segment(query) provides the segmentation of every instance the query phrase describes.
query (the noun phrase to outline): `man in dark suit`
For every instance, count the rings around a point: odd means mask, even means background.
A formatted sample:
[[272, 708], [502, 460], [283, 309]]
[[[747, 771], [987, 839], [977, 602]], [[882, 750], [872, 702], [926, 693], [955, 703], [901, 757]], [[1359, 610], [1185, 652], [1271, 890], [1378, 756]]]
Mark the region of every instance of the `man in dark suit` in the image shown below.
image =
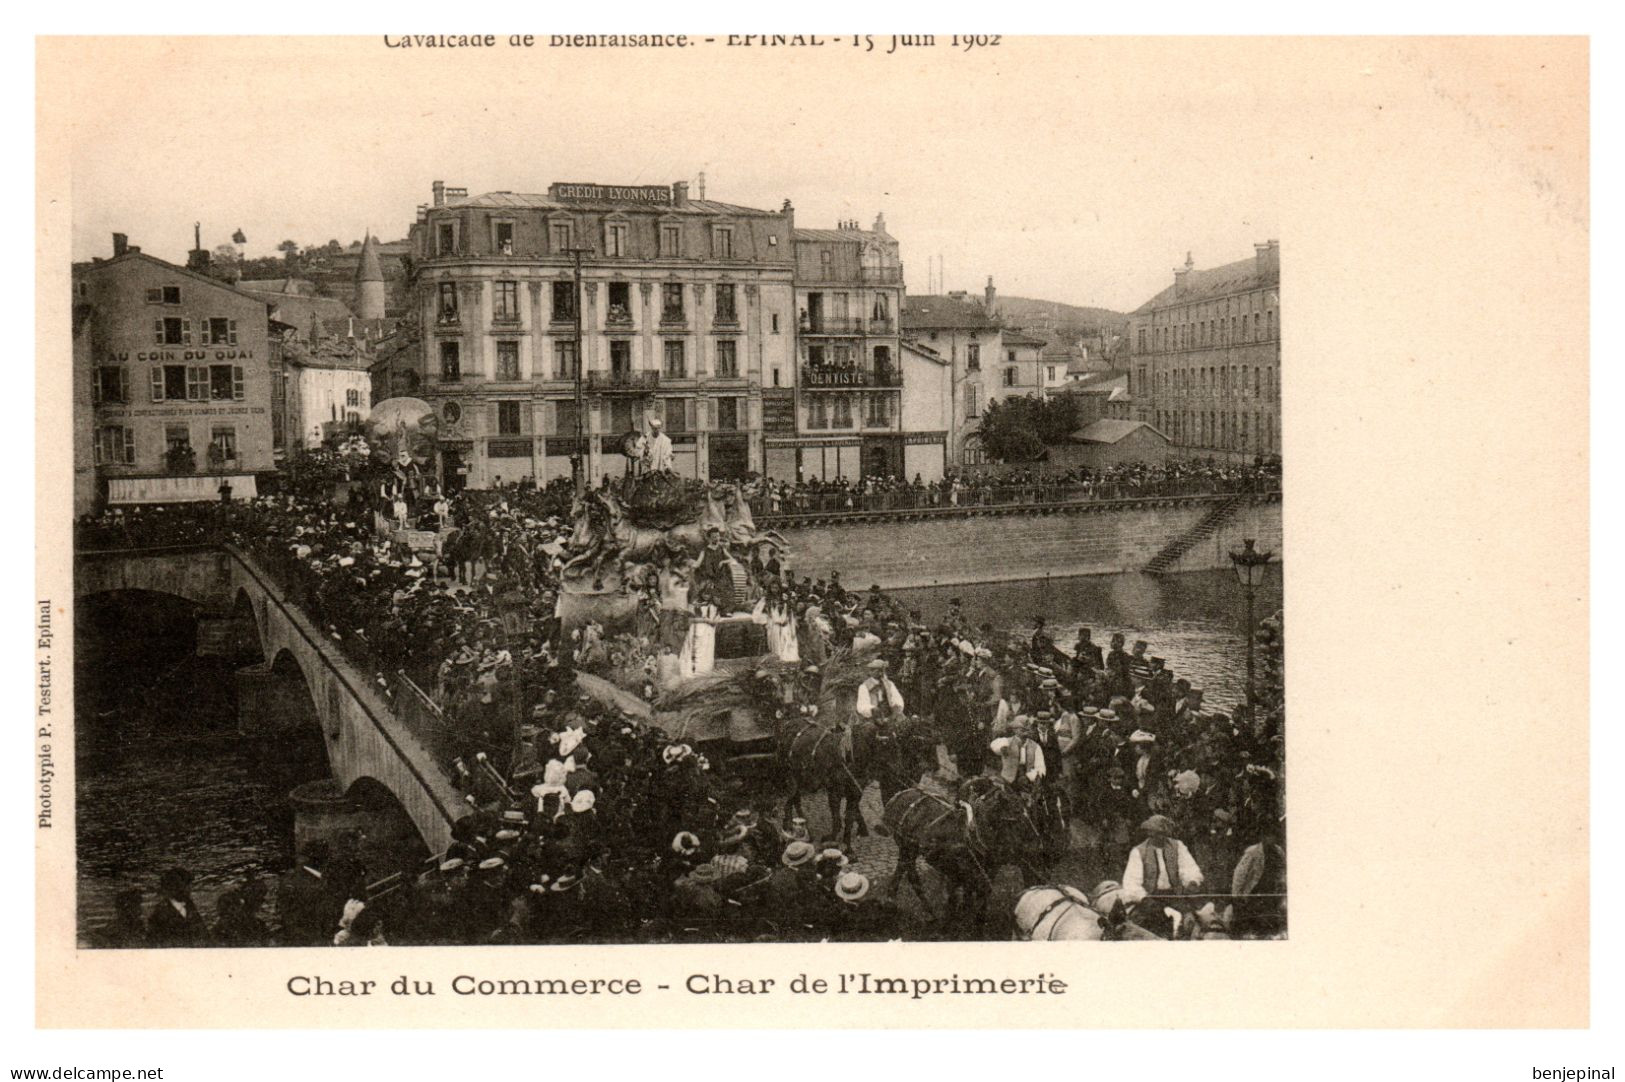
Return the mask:
[[1104, 668], [1104, 663], [1101, 648], [1092, 641], [1092, 633], [1090, 628], [1085, 627], [1080, 629], [1074, 648], [1074, 659], [1093, 671], [1098, 671]]
[[338, 918], [342, 910], [342, 898], [335, 906], [325, 876], [325, 869], [330, 857], [330, 850], [325, 842], [319, 840], [309, 843], [295, 866], [282, 876], [278, 884], [277, 907], [281, 921], [280, 944], [286, 946], [305, 946], [328, 945], [336, 932]]
[[160, 878], [159, 886], [162, 897], [149, 911], [147, 921], [148, 945], [154, 947], [193, 947], [206, 945], [208, 930], [196, 905], [190, 895], [191, 873], [179, 867], [166, 870]]

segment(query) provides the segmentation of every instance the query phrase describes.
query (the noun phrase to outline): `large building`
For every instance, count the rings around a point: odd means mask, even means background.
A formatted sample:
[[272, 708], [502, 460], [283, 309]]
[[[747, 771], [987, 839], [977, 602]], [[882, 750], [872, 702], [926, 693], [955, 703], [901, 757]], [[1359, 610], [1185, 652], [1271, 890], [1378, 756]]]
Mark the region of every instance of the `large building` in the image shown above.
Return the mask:
[[215, 278], [143, 254], [121, 234], [113, 234], [113, 257], [75, 265], [72, 270], [75, 311], [73, 358], [76, 394], [75, 511], [83, 514], [104, 501], [115, 504], [218, 500], [220, 486], [228, 480], [237, 498], [256, 494], [255, 474], [275, 470], [271, 413], [272, 378], [268, 304]]
[[[674, 444], [676, 472], [695, 478], [730, 478], [763, 471], [764, 389], [779, 388], [793, 413], [796, 339], [792, 208], [761, 210], [690, 197], [686, 182], [666, 187], [557, 183], [541, 194], [493, 192], [474, 197], [436, 181], [432, 203], [422, 206], [410, 234], [413, 251], [411, 293], [421, 331], [419, 394], [438, 412], [443, 476], [449, 487], [569, 477], [578, 429], [584, 434], [589, 479], [625, 473], [624, 439], [649, 416], [660, 417]], [[582, 248], [580, 290], [572, 267]], [[580, 350], [575, 337], [579, 292]]]
[[990, 279], [984, 298], [980, 302], [961, 290], [938, 296], [906, 296], [903, 307], [902, 324], [904, 336], [917, 341], [947, 361], [950, 367], [950, 421], [947, 449], [952, 466], [978, 465], [983, 461], [977, 433], [983, 410], [994, 395], [1002, 352], [1002, 327], [995, 315], [996, 295]]
[[1152, 423], [1184, 453], [1239, 459], [1280, 452], [1280, 277], [1278, 241], [1256, 244], [1253, 258], [1198, 271], [1189, 255], [1183, 268], [1174, 270], [1174, 283], [1140, 307], [1130, 317], [1132, 418]]
[[903, 376], [898, 315], [903, 297], [903, 270], [897, 241], [887, 233], [883, 216], [877, 216], [872, 228], [865, 231], [856, 220], [843, 222], [835, 229], [794, 229], [797, 355], [795, 435], [768, 434], [767, 475], [775, 479], [808, 480], [902, 475], [905, 465], [902, 413]]

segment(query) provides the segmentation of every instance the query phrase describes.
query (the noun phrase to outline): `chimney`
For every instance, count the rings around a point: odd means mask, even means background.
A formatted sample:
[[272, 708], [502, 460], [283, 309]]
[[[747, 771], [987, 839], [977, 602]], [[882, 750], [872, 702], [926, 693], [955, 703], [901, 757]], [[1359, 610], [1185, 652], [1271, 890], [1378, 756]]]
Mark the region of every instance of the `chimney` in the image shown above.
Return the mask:
[[672, 184], [673, 200], [673, 205], [679, 207], [686, 207], [689, 201], [688, 190], [688, 183], [685, 181], [679, 181]]
[[991, 274], [988, 278], [984, 293], [985, 299], [985, 307], [988, 314], [991, 315], [996, 311], [996, 291]]
[[127, 234], [116, 232], [112, 234], [113, 246], [113, 257], [116, 258], [125, 255], [128, 249], [128, 241]]
[[1186, 288], [1186, 280], [1189, 273], [1194, 268], [1194, 262], [1191, 254], [1188, 250], [1186, 262], [1182, 268], [1175, 268], [1174, 272], [1176, 297], [1184, 295]]
[[883, 212], [878, 212], [874, 221], [873, 231], [877, 233], [884, 234], [886, 231], [886, 225]]
[[1264, 281], [1279, 281], [1279, 240], [1272, 239], [1263, 243], [1255, 243], [1255, 266], [1258, 277]]
[[443, 206], [445, 201], [445, 182], [441, 180], [435, 180], [432, 185], [433, 197], [432, 202], [435, 207]]
[[706, 197], [706, 177], [703, 171], [698, 174], [697, 181], [697, 198], [703, 201]]

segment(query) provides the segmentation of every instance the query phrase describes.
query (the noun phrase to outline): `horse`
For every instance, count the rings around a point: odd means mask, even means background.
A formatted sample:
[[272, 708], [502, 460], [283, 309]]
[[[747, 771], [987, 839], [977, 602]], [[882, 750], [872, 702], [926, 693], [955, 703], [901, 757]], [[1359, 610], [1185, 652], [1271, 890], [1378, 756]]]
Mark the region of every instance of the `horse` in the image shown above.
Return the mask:
[[859, 778], [865, 767], [855, 735], [852, 741], [850, 759], [844, 746], [846, 739], [838, 723], [819, 720], [817, 708], [805, 707], [786, 714], [777, 725], [775, 740], [787, 790], [783, 816], [802, 815], [801, 795], [823, 789], [828, 802], [832, 835], [850, 842], [854, 825], [861, 837], [870, 833], [859, 806], [865, 782]]
[[932, 908], [918, 871], [917, 859], [923, 857], [948, 883], [948, 916], [968, 907], [982, 924], [997, 870], [1008, 863], [1016, 866], [1026, 884], [1041, 878], [1041, 866], [1048, 863], [1049, 843], [1032, 815], [1032, 797], [997, 779], [980, 777], [965, 781], [951, 800], [922, 788], [905, 789], [885, 804], [883, 824], [898, 846], [897, 868], [887, 895], [894, 898], [901, 880], [905, 878], [929, 913]]

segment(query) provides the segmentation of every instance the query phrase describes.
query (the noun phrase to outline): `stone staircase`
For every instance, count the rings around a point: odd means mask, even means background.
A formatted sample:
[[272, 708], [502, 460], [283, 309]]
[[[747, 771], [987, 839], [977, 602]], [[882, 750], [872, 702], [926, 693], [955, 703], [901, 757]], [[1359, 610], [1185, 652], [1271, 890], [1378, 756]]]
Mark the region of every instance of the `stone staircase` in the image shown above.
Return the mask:
[[1245, 499], [1242, 495], [1231, 495], [1216, 503], [1196, 524], [1164, 546], [1142, 569], [1143, 574], [1159, 575], [1168, 572], [1184, 555], [1201, 542], [1211, 537]]

